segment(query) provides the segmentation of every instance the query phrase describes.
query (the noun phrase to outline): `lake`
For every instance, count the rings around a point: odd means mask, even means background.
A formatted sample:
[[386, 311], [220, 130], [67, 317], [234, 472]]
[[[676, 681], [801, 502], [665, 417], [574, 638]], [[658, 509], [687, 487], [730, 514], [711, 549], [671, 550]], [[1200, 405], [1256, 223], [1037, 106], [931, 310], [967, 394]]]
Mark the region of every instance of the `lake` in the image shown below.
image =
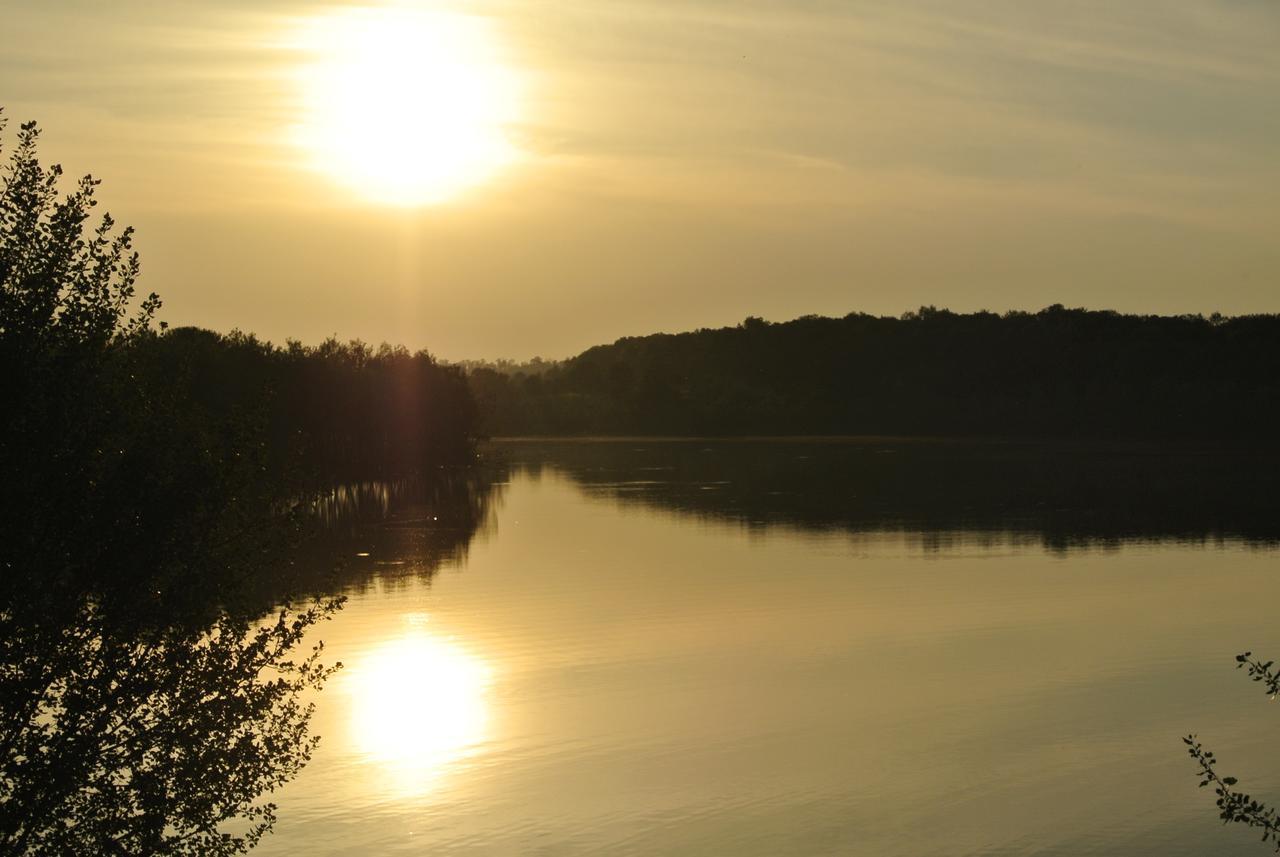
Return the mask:
[[380, 514], [340, 539], [346, 609], [319, 630], [330, 656], [346, 665], [318, 697], [313, 727], [323, 740], [310, 766], [275, 796], [281, 819], [259, 854], [655, 855], [1182, 855], [1267, 853], [1250, 830], [1222, 826], [1179, 738], [1194, 731], [1253, 795], [1280, 799], [1280, 711], [1233, 663], [1239, 651], [1280, 658], [1280, 630], [1269, 611], [1280, 599], [1274, 462], [1180, 452], [869, 441], [493, 443], [491, 482], [469, 500], [471, 528], [460, 538], [443, 502], [382, 497]]

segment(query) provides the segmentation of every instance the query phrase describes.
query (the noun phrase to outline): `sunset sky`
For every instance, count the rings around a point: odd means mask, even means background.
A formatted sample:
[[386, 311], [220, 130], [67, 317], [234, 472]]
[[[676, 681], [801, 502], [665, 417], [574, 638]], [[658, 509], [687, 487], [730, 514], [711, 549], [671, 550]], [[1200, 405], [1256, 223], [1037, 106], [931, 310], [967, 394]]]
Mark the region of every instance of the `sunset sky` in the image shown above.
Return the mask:
[[1037, 309], [1052, 303], [1155, 313], [1280, 312], [1280, 5], [1272, 0], [1127, 0], [1123, 2], [734, 0], [570, 0], [343, 4], [250, 0], [0, 2], [0, 97], [12, 140], [17, 121], [39, 120], [44, 160], [102, 178], [104, 207], [138, 230], [145, 289], [160, 292], [167, 321], [314, 342], [330, 334], [425, 347], [446, 358], [564, 356], [620, 336], [733, 324], [750, 314], [781, 320], [805, 314], [898, 313], [927, 303], [959, 310]]

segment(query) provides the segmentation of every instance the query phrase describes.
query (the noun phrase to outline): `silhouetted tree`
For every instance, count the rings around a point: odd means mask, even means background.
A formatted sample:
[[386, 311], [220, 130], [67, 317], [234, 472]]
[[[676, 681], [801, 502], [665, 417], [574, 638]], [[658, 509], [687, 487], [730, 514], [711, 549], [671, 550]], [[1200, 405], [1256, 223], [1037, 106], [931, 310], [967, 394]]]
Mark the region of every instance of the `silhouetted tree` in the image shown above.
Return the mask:
[[[33, 354], [72, 348], [101, 349], [114, 340], [133, 338], [147, 327], [160, 302], [154, 292], [141, 302], [133, 318], [127, 321], [139, 268], [138, 255], [131, 250], [132, 228], [113, 234], [115, 224], [109, 213], [86, 235], [98, 180], [85, 175], [70, 194], [60, 196], [61, 167], [42, 168], [37, 157], [38, 129], [34, 122], [23, 123], [0, 186], [0, 330], [7, 354], [23, 349]], [[6, 127], [0, 114], [0, 132]]]
[[306, 736], [311, 709], [298, 701], [301, 690], [318, 687], [329, 673], [314, 651], [295, 660], [303, 633], [340, 604], [334, 599], [295, 611], [287, 606], [266, 623], [257, 620], [268, 606], [248, 596], [241, 583], [282, 556], [307, 508], [289, 484], [263, 480], [267, 446], [250, 407], [211, 420], [191, 389], [158, 381], [164, 370], [145, 359], [146, 349], [161, 338], [149, 326], [159, 302], [154, 294], [136, 303], [134, 287], [139, 268], [128, 229], [117, 233], [109, 216], [89, 227], [96, 181], [86, 177], [66, 196], [59, 195], [59, 168], [44, 169], [37, 160], [38, 129], [24, 124], [0, 181], [0, 470], [8, 480], [0, 502], [0, 851], [8, 854], [224, 854], [245, 852], [270, 828], [275, 812], [262, 796], [295, 774], [308, 757], [316, 739]]
[[0, 659], [4, 663], [0, 739], [0, 850], [7, 854], [218, 855], [244, 853], [269, 831], [275, 819], [275, 806], [261, 798], [292, 778], [309, 759], [318, 739], [307, 734], [313, 705], [300, 703], [301, 691], [319, 688], [334, 668], [319, 664], [320, 646], [295, 662], [293, 655], [307, 629], [336, 608], [337, 602], [296, 614], [285, 610], [263, 625], [223, 612], [209, 626], [191, 627], [171, 622], [143, 628], [121, 622], [90, 600], [62, 604], [56, 615], [20, 616], [10, 604], [0, 616]]

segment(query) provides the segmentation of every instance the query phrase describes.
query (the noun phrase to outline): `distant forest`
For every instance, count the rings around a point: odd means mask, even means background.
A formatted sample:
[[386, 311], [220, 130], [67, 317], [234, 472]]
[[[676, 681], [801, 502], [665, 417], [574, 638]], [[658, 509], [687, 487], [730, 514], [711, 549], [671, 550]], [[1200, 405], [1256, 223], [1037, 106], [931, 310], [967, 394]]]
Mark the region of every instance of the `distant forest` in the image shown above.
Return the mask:
[[1222, 442], [1256, 441], [1275, 437], [1280, 419], [1280, 316], [1142, 316], [1053, 306], [1036, 312], [962, 314], [927, 306], [897, 318], [854, 313], [841, 318], [808, 316], [779, 324], [751, 317], [735, 327], [619, 339], [532, 374], [472, 366], [468, 376], [485, 431], [492, 436], [581, 435], [861, 435], [1188, 440]]

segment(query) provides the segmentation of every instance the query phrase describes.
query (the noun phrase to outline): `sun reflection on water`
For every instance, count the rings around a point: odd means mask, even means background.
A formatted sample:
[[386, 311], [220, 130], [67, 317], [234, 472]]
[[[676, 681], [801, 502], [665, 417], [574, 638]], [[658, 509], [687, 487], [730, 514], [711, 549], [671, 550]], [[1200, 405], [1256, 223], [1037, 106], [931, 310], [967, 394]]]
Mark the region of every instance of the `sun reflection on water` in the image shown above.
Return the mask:
[[353, 700], [351, 725], [354, 746], [367, 762], [382, 767], [391, 778], [383, 783], [404, 795], [429, 791], [452, 765], [471, 754], [486, 738], [490, 718], [487, 694], [493, 675], [488, 665], [454, 641], [427, 632], [421, 617], [410, 618], [410, 631], [380, 646], [356, 662], [348, 663]]

